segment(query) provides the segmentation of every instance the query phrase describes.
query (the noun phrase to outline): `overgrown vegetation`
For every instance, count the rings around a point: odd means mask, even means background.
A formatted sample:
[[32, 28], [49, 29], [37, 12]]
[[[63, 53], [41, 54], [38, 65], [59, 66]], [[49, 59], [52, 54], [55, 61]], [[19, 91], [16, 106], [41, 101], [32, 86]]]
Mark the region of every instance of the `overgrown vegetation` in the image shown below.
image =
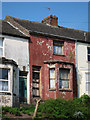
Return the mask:
[[47, 100], [43, 103], [40, 103], [37, 114], [36, 119], [41, 118], [45, 119], [45, 118], [49, 119], [54, 118], [52, 119], [58, 118], [62, 120], [90, 120], [90, 97], [87, 95], [83, 95], [82, 97], [73, 99], [74, 100], [66, 100], [61, 98], [55, 99], [57, 100], [51, 99]]
[[17, 107], [11, 107], [5, 106], [7, 107], [2, 107], [2, 117], [4, 118], [6, 113], [8, 112], [8, 113], [16, 115], [14, 116], [19, 116], [23, 113], [26, 114], [31, 115], [31, 113], [33, 113], [35, 108], [31, 103], [30, 107], [29, 105], [27, 106], [23, 106], [19, 108]]

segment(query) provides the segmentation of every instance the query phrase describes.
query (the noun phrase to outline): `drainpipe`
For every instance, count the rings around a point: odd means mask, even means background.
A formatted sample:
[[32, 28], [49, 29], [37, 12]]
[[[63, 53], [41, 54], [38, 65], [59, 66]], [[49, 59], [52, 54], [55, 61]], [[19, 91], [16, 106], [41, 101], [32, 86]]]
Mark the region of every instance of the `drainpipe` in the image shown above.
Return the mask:
[[75, 49], [76, 61], [76, 73], [77, 85], [77, 97], [79, 97], [79, 93], [78, 80], [78, 59], [77, 46], [77, 39], [75, 42]]

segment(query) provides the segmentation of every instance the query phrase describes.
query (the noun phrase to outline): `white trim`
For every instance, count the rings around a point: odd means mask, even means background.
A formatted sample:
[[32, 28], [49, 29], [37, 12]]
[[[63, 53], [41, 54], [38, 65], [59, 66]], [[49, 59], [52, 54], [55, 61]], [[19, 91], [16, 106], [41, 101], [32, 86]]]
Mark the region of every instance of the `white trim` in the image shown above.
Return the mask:
[[12, 27], [20, 32], [26, 36], [28, 36], [23, 32], [17, 27], [16, 27], [8, 21], [7, 22], [8, 24], [12, 26]]

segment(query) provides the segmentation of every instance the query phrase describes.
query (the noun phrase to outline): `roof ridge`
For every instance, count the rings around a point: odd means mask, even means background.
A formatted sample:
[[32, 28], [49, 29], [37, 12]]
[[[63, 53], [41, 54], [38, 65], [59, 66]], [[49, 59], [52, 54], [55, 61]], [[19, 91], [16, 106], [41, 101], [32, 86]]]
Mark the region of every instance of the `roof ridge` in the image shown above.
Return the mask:
[[46, 25], [50, 27], [58, 29], [62, 28], [70, 30], [72, 30], [80, 32], [84, 32], [89, 33], [89, 31], [80, 30], [72, 28], [69, 28], [61, 26], [55, 26], [49, 25], [42, 23], [34, 21], [27, 20], [23, 19], [10, 16], [7, 15], [6, 17], [10, 17], [10, 18], [19, 20], [26, 21], [33, 23], [39, 24]]

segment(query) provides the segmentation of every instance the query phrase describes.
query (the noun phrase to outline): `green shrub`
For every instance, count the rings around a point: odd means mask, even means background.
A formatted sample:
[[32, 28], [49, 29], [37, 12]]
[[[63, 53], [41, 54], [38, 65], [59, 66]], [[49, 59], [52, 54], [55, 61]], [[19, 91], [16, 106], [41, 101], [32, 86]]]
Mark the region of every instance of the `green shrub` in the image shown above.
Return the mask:
[[17, 116], [20, 116], [20, 112], [19, 108], [16, 107], [14, 108], [9, 109], [9, 113], [13, 114]]
[[17, 116], [20, 116], [22, 112], [23, 113], [26, 114], [31, 115], [32, 111], [33, 113], [35, 108], [31, 103], [31, 105], [25, 106], [19, 108], [15, 107], [14, 108], [12, 107], [7, 107], [9, 106], [3, 107], [2, 108], [2, 112], [3, 116], [6, 112], [10, 112], [8, 113], [13, 114]]
[[65, 119], [72, 119], [70, 120], [78, 119], [76, 120], [80, 119], [89, 120], [90, 118], [90, 97], [86, 95], [83, 95], [83, 96], [79, 98], [75, 98], [72, 100], [66, 100], [61, 98], [55, 99], [57, 100], [51, 99], [49, 99], [44, 102], [45, 103], [40, 103], [39, 107], [38, 108], [37, 116], [35, 117], [46, 118], [59, 118], [63, 119], [67, 120]]
[[35, 108], [34, 105], [30, 104], [32, 105], [28, 106], [24, 107], [26, 106], [20, 107], [20, 110], [22, 113], [30, 115], [31, 112], [34, 112]]

